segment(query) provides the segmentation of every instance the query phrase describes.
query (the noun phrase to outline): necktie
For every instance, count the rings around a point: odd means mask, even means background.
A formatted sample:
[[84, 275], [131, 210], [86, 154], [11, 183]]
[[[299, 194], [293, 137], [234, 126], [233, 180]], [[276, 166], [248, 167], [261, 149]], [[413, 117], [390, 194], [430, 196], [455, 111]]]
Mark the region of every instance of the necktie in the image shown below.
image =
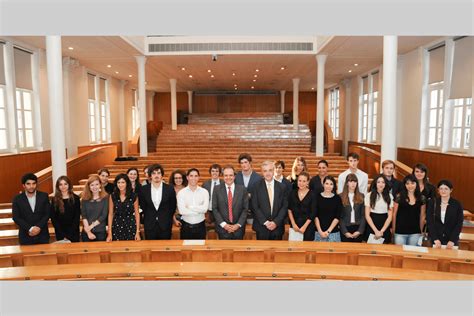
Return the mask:
[[273, 206], [273, 194], [272, 187], [271, 183], [267, 183], [267, 187], [268, 195], [270, 203], [271, 208], [270, 210], [272, 214]]
[[233, 199], [230, 185], [228, 188], [228, 204], [229, 216], [229, 220], [232, 224], [233, 222], [233, 214], [232, 207]]

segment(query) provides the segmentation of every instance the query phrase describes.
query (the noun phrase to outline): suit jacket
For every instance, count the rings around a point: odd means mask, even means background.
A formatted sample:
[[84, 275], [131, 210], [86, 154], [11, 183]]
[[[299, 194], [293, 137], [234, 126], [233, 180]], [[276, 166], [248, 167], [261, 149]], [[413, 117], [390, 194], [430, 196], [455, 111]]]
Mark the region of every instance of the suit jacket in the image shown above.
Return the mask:
[[[262, 179], [263, 179], [262, 176], [254, 171], [253, 170], [249, 180], [248, 185], [246, 188], [248, 192], [252, 192], [253, 188], [256, 183]], [[236, 176], [235, 179], [235, 184], [238, 184], [246, 186], [244, 184], [244, 183], [242, 171], [239, 171]]]
[[463, 208], [460, 202], [450, 197], [446, 211], [444, 225], [441, 221], [441, 201], [439, 197], [428, 201], [427, 216], [427, 222], [428, 228], [432, 241], [440, 240], [443, 245], [450, 241], [458, 246], [459, 236], [461, 232], [464, 218], [463, 213]]
[[144, 214], [144, 226], [145, 230], [151, 230], [156, 229], [156, 224], [162, 230], [171, 230], [173, 221], [172, 218], [176, 210], [177, 206], [176, 194], [174, 188], [166, 183], [162, 182], [162, 198], [158, 209], [156, 209], [153, 203], [151, 193], [151, 183], [141, 187], [139, 199], [140, 207]]
[[[212, 198], [211, 193], [212, 179], [205, 181], [202, 186], [205, 189], [209, 192], [210, 202], [210, 207], [212, 207]], [[219, 179], [219, 186], [225, 184], [223, 180], [221, 179]], [[214, 192], [215, 190], [217, 188], [214, 188]]]
[[263, 178], [256, 183], [253, 189], [251, 201], [254, 215], [253, 228], [256, 231], [268, 231], [264, 224], [267, 221], [273, 221], [278, 226], [275, 230], [275, 234], [283, 234], [284, 230], [284, 221], [288, 212], [288, 202], [285, 189], [283, 185], [277, 181], [274, 180], [273, 209], [272, 213], [265, 180]]
[[225, 229], [220, 226], [221, 222], [226, 222], [228, 224], [240, 224], [241, 228], [233, 234], [237, 236], [243, 237], [244, 233], [249, 205], [248, 193], [244, 186], [242, 185], [235, 184], [234, 192], [232, 200], [232, 207], [233, 221], [229, 221], [228, 194], [226, 184], [220, 185], [214, 189], [213, 195], [212, 208], [215, 221], [216, 230], [220, 238], [224, 238], [230, 235]]
[[[37, 191], [36, 194], [36, 202], [34, 212], [32, 210], [25, 192], [22, 193], [15, 196], [12, 202], [12, 216], [13, 220], [19, 227], [19, 241], [21, 245], [44, 243], [48, 243], [49, 241], [48, 221], [50, 216], [50, 206], [48, 194], [43, 192]], [[33, 237], [29, 236], [29, 229], [33, 226], [38, 226], [41, 230], [39, 234]]]

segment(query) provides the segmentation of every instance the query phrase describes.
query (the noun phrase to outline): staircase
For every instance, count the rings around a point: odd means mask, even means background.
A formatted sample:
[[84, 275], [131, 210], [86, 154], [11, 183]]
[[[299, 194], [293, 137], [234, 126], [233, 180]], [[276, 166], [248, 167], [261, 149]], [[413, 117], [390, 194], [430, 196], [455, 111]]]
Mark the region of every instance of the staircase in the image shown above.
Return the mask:
[[[291, 125], [283, 124], [283, 115], [279, 113], [213, 113], [211, 114], [190, 114], [187, 125], [178, 125], [177, 130], [172, 130], [170, 125], [164, 125], [157, 140], [156, 152], [150, 153], [148, 157], [138, 157], [138, 161], [115, 162], [107, 167], [111, 173], [111, 182], [118, 173], [124, 172], [131, 166], [137, 167], [141, 173], [145, 166], [154, 163], [160, 163], [165, 169], [165, 181], [174, 169], [188, 169], [194, 167], [200, 170], [202, 183], [209, 178], [208, 169], [211, 164], [218, 163], [222, 166], [233, 165], [238, 171], [239, 167], [237, 159], [240, 153], [248, 153], [252, 155], [253, 168], [259, 173], [261, 163], [266, 160], [283, 160], [286, 165], [285, 175], [291, 174], [291, 167], [295, 157], [302, 156], [306, 159], [310, 175], [317, 175], [317, 162], [324, 157], [317, 157], [310, 152], [311, 136], [308, 126], [300, 123], [298, 131]], [[328, 154], [323, 158], [329, 161], [331, 175], [337, 175], [348, 167], [345, 159], [337, 154]], [[144, 179], [144, 174], [140, 174], [140, 178]], [[75, 189], [81, 189], [77, 185]]]

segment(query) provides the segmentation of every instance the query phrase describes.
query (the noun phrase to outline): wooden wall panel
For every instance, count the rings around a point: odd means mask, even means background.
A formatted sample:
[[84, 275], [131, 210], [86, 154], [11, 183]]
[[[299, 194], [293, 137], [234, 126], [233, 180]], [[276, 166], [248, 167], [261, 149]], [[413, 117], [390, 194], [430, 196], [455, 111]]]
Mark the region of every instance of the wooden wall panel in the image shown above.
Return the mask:
[[220, 95], [216, 96], [200, 95], [193, 97], [193, 113], [221, 113], [244, 112], [280, 112], [280, 98], [278, 94], [276, 95]]
[[[171, 93], [156, 93], [154, 99], [154, 121], [161, 121], [165, 124], [171, 124]], [[181, 110], [187, 112], [188, 110], [188, 96], [186, 92], [177, 92], [177, 107], [178, 111]]]
[[[405, 164], [411, 168], [418, 163], [424, 163], [428, 168], [430, 181], [436, 185], [442, 179], [448, 179], [452, 182], [454, 187], [453, 196], [461, 201], [465, 209], [470, 210], [474, 210], [474, 196], [472, 193], [473, 189], [474, 169], [474, 157], [457, 154], [434, 152], [400, 147], [397, 150], [397, 160]], [[349, 142], [349, 145], [356, 145], [368, 147], [376, 151], [380, 152], [380, 145], [376, 144], [369, 144], [354, 142]], [[375, 164], [375, 161], [369, 162], [365, 162], [366, 158], [361, 157], [361, 168], [365, 168], [362, 164], [368, 163], [367, 167], [373, 171], [370, 164]]]
[[117, 156], [121, 156], [122, 154], [122, 142], [113, 142], [111, 143], [107, 143], [92, 145], [78, 146], [78, 154], [80, 154], [87, 151], [92, 149], [109, 145], [113, 145], [117, 147]]
[[0, 156], [0, 179], [3, 179], [0, 182], [0, 202], [11, 202], [14, 196], [23, 189], [21, 182], [22, 175], [29, 172], [35, 172], [51, 166], [51, 151], [40, 151], [34, 152]]
[[[299, 105], [299, 120], [301, 124], [309, 124], [310, 121], [316, 121], [316, 100], [317, 96], [316, 92], [300, 92], [298, 101]], [[292, 91], [287, 91], [285, 94], [285, 112], [292, 112], [293, 108], [293, 96]]]

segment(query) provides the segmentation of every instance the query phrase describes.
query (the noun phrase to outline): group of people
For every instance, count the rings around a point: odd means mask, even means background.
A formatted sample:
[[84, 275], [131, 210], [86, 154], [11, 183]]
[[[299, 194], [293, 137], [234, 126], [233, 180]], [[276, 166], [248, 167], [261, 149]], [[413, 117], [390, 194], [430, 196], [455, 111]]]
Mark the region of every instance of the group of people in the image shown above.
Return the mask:
[[[428, 168], [421, 163], [414, 166], [412, 174], [408, 175], [401, 181], [394, 177], [395, 163], [389, 159], [382, 163], [382, 173], [376, 176], [368, 189], [368, 175], [358, 168], [359, 158], [358, 153], [348, 153], [347, 158], [349, 168], [338, 176], [338, 180], [329, 174], [329, 163], [325, 160], [318, 161], [318, 175], [310, 177], [305, 159], [301, 157], [296, 157], [289, 177], [284, 176], [285, 163], [281, 161], [263, 161], [260, 174], [252, 170], [252, 156], [245, 153], [237, 157], [241, 170], [237, 171], [231, 166], [211, 165], [209, 169], [210, 179], [199, 186], [200, 172], [195, 168], [173, 171], [167, 184], [163, 180], [165, 172], [161, 164], [153, 164], [143, 169], [148, 178], [140, 182], [138, 168], [132, 168], [116, 176], [113, 184], [109, 182], [110, 172], [106, 169], [102, 169], [88, 179], [80, 198], [73, 191], [72, 183], [68, 177], [62, 176], [57, 179], [54, 195], [50, 202], [48, 194], [36, 190], [37, 177], [30, 173], [21, 177], [24, 191], [15, 197], [12, 204], [13, 220], [19, 225], [19, 244], [49, 243], [48, 221], [51, 217], [57, 239], [74, 242], [83, 241], [146, 240], [171, 239], [173, 225], [180, 227], [180, 239], [205, 239], [208, 228], [213, 225], [219, 239], [243, 239], [247, 222], [251, 222], [258, 240], [281, 240], [285, 232], [285, 223], [290, 225], [290, 238], [307, 241], [362, 242], [393, 243], [403, 245], [421, 245], [422, 233], [427, 230], [434, 246], [452, 248], [458, 245], [463, 222], [463, 209], [461, 203], [451, 196], [453, 185], [449, 180], [441, 180], [437, 185], [437, 190], [428, 180]], [[144, 234], [139, 230], [142, 223], [144, 227]], [[83, 226], [80, 233], [81, 217]]]

